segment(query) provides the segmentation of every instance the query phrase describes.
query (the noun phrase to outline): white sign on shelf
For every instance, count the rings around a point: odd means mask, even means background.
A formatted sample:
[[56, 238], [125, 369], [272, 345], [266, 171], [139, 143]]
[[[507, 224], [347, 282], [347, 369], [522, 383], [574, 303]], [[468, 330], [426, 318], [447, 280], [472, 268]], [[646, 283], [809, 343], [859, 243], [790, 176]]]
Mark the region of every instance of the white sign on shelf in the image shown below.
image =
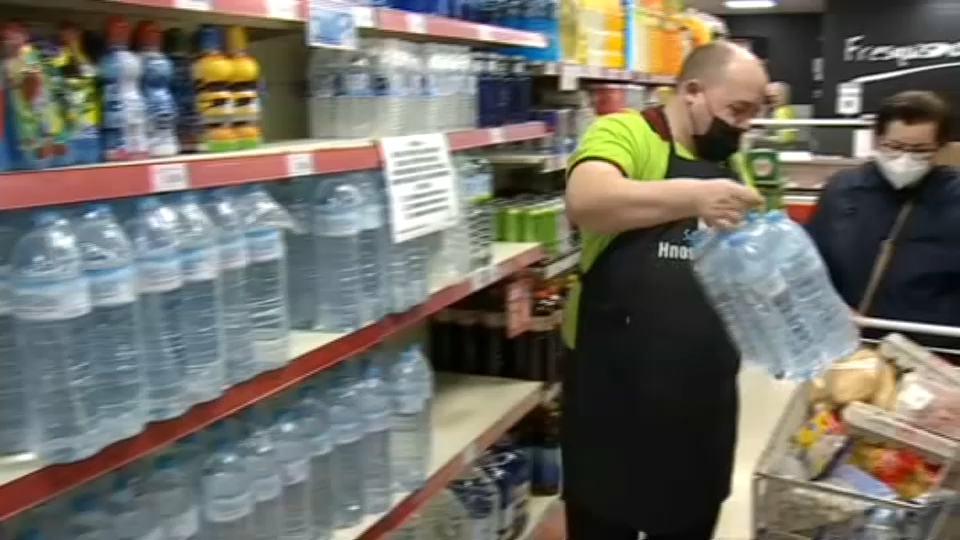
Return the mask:
[[837, 88], [836, 109], [837, 114], [850, 116], [862, 113], [862, 97], [863, 91], [862, 84], [858, 82], [848, 82], [846, 83], [840, 83]]
[[448, 228], [456, 222], [458, 215], [455, 187], [455, 172], [452, 166], [449, 148], [445, 134], [427, 134], [411, 136], [389, 137], [380, 140], [392, 223], [392, 237], [396, 244]]
[[357, 27], [353, 10], [348, 6], [333, 0], [306, 0], [308, 3], [306, 31], [306, 37], [307, 45], [311, 47], [326, 48], [344, 50], [352, 50], [357, 48], [358, 36]]
[[491, 137], [491, 143], [495, 145], [498, 144], [502, 144], [505, 140], [503, 129], [498, 127], [489, 129], [490, 139]]
[[300, 13], [299, 8], [301, 0], [266, 0], [267, 16], [272, 18], [296, 20], [300, 19]]
[[213, 0], [174, 0], [173, 4], [174, 8], [199, 11], [210, 11], [212, 8], [212, 4]]
[[560, 70], [559, 91], [574, 91], [578, 89], [579, 67], [561, 63]]
[[414, 33], [423, 34], [427, 32], [427, 20], [424, 15], [417, 13], [405, 13], [405, 20], [407, 31]]
[[352, 8], [353, 12], [355, 25], [358, 28], [375, 28], [376, 26], [374, 9], [370, 7], [360, 6], [355, 6]]
[[484, 41], [494, 41], [494, 35], [492, 27], [482, 24], [477, 26], [477, 36], [479, 40]]
[[308, 176], [315, 173], [312, 153], [293, 153], [287, 155], [287, 177], [293, 177]]
[[151, 190], [153, 192], [164, 192], [185, 190], [190, 188], [189, 173], [185, 163], [168, 163], [151, 165], [149, 171]]

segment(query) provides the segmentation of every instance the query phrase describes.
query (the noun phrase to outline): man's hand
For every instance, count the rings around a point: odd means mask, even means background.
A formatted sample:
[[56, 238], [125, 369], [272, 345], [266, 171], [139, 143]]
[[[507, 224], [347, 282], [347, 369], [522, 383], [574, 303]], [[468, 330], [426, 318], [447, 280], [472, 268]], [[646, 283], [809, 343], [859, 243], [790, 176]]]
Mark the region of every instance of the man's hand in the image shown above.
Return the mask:
[[743, 218], [747, 211], [761, 205], [764, 201], [758, 194], [748, 187], [729, 179], [713, 179], [699, 181], [697, 185], [693, 187], [693, 202], [696, 215], [708, 225], [721, 230], [730, 229], [736, 226]]

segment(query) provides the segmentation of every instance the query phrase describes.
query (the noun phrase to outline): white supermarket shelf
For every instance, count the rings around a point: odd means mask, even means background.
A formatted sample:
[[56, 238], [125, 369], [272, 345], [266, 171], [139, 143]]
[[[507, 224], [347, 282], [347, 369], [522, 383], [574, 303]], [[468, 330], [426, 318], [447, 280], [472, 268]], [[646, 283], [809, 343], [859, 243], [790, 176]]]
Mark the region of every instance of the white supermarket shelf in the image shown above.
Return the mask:
[[437, 391], [432, 410], [433, 442], [429, 477], [424, 487], [417, 491], [397, 498], [393, 507], [383, 514], [367, 516], [363, 523], [353, 528], [339, 531], [334, 540], [372, 540], [381, 538], [399, 526], [415, 512], [422, 508], [426, 502], [460, 474], [482, 451], [490, 446], [536, 406], [541, 394], [542, 383], [478, 376], [438, 373], [437, 378]]
[[[251, 380], [229, 388], [216, 400], [195, 406], [182, 416], [165, 422], [152, 423], [137, 436], [115, 443], [91, 458], [77, 463], [44, 467], [31, 455], [12, 456], [0, 459], [0, 522], [107, 473], [148, 456], [189, 434], [194, 433], [255, 403], [267, 399], [299, 384], [316, 373], [354, 356], [428, 319], [436, 312], [505, 277], [519, 272], [542, 258], [543, 251], [537, 243], [494, 243], [492, 264], [458, 281], [434, 284], [432, 296], [424, 303], [404, 313], [391, 316], [349, 334], [333, 334], [303, 331], [294, 332], [291, 347], [291, 362], [283, 368], [262, 374]], [[518, 383], [534, 385], [534, 402], [539, 399], [539, 383]], [[500, 401], [501, 397], [493, 397], [486, 406]]]

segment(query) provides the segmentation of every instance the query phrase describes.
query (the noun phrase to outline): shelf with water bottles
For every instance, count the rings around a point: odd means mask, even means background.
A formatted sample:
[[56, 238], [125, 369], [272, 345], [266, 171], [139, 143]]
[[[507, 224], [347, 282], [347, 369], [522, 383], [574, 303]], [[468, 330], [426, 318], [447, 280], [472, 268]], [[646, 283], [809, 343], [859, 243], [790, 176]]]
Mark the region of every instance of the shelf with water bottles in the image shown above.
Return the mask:
[[[3, 214], [3, 262], [8, 265], [10, 298], [2, 336], [6, 345], [4, 407], [0, 409], [4, 462], [0, 470], [0, 516], [7, 517], [84, 483], [271, 396], [423, 320], [431, 314], [541, 259], [543, 251], [537, 243], [493, 242], [486, 204], [464, 200], [460, 221], [445, 231], [394, 245], [388, 238], [392, 223], [383, 206], [383, 186], [380, 172], [370, 171], [206, 191]], [[483, 163], [456, 157], [464, 195], [482, 189]], [[51, 376], [35, 380], [29, 374], [34, 367]], [[38, 260], [51, 260], [49, 271], [32, 265]], [[39, 406], [64, 402], [66, 398], [73, 409]], [[65, 377], [65, 368], [80, 378]]]

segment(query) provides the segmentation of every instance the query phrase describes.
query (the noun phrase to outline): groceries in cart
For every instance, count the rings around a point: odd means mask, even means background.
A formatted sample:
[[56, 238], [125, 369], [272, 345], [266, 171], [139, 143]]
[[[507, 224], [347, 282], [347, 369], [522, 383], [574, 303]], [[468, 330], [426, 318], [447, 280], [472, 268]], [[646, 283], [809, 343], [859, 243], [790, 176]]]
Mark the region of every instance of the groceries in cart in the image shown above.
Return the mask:
[[960, 425], [956, 396], [960, 390], [960, 370], [896, 333], [883, 339], [877, 348], [864, 347], [834, 363], [816, 378], [797, 388], [755, 471], [755, 530], [757, 539], [862, 540], [960, 540], [960, 478], [956, 463], [960, 457], [960, 441], [949, 434]]
[[859, 332], [846, 305], [833, 287], [818, 251], [804, 230], [781, 211], [772, 211], [765, 214], [750, 214], [744, 225], [735, 231], [723, 232], [700, 230], [690, 238], [695, 271], [709, 300], [723, 320], [734, 343], [738, 346], [744, 362], [762, 365], [775, 377], [796, 380], [810, 380], [833, 362], [854, 352], [859, 344]]

